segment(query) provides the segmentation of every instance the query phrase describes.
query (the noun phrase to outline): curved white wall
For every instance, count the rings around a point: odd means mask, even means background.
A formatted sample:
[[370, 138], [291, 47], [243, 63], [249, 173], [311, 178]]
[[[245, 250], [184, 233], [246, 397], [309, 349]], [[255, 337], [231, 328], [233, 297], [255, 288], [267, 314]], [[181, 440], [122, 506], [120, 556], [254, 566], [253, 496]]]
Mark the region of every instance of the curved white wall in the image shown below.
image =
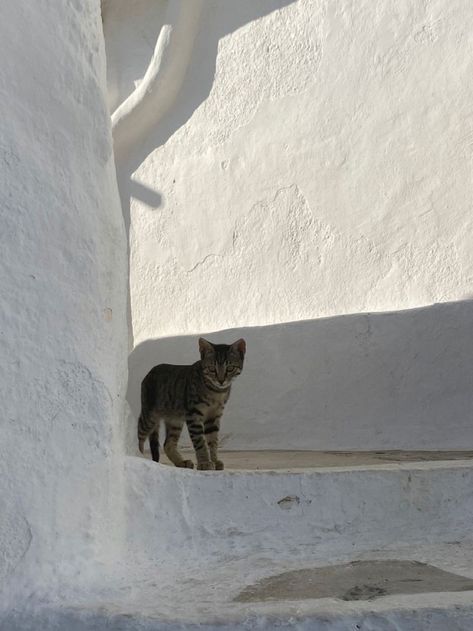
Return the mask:
[[[470, 36], [473, 26], [473, 5], [467, 0], [437, 0], [426, 3], [392, 0], [364, 4], [351, 0], [334, 3], [308, 0], [218, 1], [205, 2], [186, 75], [170, 111], [158, 121], [145, 140], [138, 139], [123, 161], [120, 183], [123, 199], [131, 198], [131, 295], [135, 346], [149, 345], [148, 360], [135, 369], [137, 383], [152, 364], [180, 360], [180, 349], [151, 357], [152, 339], [374, 311], [395, 311], [470, 298], [473, 274], [471, 192], [471, 150], [473, 86], [471, 81]], [[428, 390], [453, 403], [459, 432], [430, 431], [431, 405], [423, 408], [414, 394], [423, 373], [409, 372], [409, 398], [403, 399], [401, 382], [393, 382], [394, 391], [377, 390], [377, 380], [366, 382], [356, 397], [372, 406], [368, 422], [360, 404], [354, 413], [343, 379], [346, 362], [390, 385], [391, 364], [373, 362], [373, 340], [349, 335], [346, 348], [327, 346], [332, 373], [316, 353], [323, 341], [307, 338], [276, 357], [290, 371], [280, 382], [274, 364], [275, 349], [266, 347], [264, 335], [248, 354], [247, 372], [253, 371], [234, 404], [246, 414], [236, 445], [256, 445], [250, 426], [259, 413], [273, 418], [281, 412], [265, 382], [270, 382], [286, 401], [296, 389], [301, 397], [289, 420], [300, 428], [298, 443], [311, 448], [405, 446], [410, 442], [401, 423], [396, 432], [391, 424], [392, 406], [413, 426], [411, 446], [461, 445], [471, 421], [472, 401], [463, 377], [473, 367], [466, 353], [458, 363], [444, 354], [459, 341], [456, 332], [444, 333], [442, 316], [442, 352], [431, 359], [459, 376], [453, 396], [439, 373], [430, 366]], [[140, 1], [131, 21], [117, 19], [121, 26], [106, 28], [111, 99], [125, 98], [145, 74], [150, 54], [164, 23], [155, 3]], [[392, 362], [402, 361], [398, 351], [409, 341], [402, 324], [384, 343], [389, 349], [396, 340]], [[311, 396], [330, 375], [333, 380], [323, 394], [337, 410], [331, 415]], [[296, 380], [301, 361], [312, 365], [314, 386]], [[247, 409], [255, 390], [262, 391], [264, 404]], [[324, 419], [320, 430], [300, 417]], [[413, 354], [425, 341], [414, 340]], [[196, 352], [187, 352], [186, 361], [196, 359]], [[260, 381], [260, 367], [270, 374]], [[283, 448], [283, 433], [275, 442]]]
[[0, 194], [1, 222], [0, 397], [2, 402], [0, 453], [0, 583], [3, 606], [22, 584], [22, 607], [36, 588], [51, 596], [52, 581], [73, 577], [77, 589], [82, 577], [110, 558], [120, 541], [116, 518], [120, 503], [120, 458], [126, 359], [126, 243], [115, 176], [109, 118], [105, 94], [105, 59], [98, 0], [28, 3], [6, 0], [2, 5], [0, 32], [2, 115], [0, 122]]
[[[218, 343], [245, 337], [248, 344], [244, 371], [235, 384], [222, 421], [221, 442], [224, 449], [397, 450], [473, 449], [473, 443], [473, 304], [459, 302], [389, 313], [352, 315], [209, 333], [208, 338]], [[197, 336], [180, 336], [146, 341], [136, 347], [130, 357], [128, 398], [134, 420], [140, 409], [140, 380], [156, 362], [192, 363], [197, 357]], [[130, 444], [136, 451], [135, 422], [130, 420]]]

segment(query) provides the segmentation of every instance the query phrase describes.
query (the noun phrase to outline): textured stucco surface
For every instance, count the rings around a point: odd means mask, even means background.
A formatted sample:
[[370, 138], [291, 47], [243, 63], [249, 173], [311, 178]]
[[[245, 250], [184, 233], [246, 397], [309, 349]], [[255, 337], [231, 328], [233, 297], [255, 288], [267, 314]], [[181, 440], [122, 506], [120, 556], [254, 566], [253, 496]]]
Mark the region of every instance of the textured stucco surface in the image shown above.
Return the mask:
[[[131, 204], [131, 281], [135, 343], [154, 337], [373, 310], [393, 310], [470, 296], [473, 265], [471, 250], [471, 75], [473, 8], [469, 0], [415, 2], [384, 0], [374, 6], [349, 0], [336, 3], [280, 0], [209, 2], [205, 5], [188, 72], [169, 116], [158, 124], [148, 143], [135, 148], [139, 158], [131, 160], [131, 169], [145, 159], [132, 178], [162, 198], [156, 209], [134, 198]], [[140, 2], [132, 26], [123, 21], [120, 32], [108, 33], [112, 99], [124, 98], [146, 70], [145, 41], [159, 34], [160, 19], [151, 19], [151, 3]], [[116, 53], [119, 42], [126, 42], [131, 54]], [[121, 75], [114, 60], [123, 64]]]
[[[139, 458], [128, 458], [126, 468], [129, 487], [127, 511], [130, 537], [128, 550], [141, 569], [164, 560], [171, 567], [194, 560], [204, 565], [216, 559], [233, 558], [251, 559], [254, 555], [263, 554], [277, 563], [289, 558], [304, 560], [308, 553], [323, 559], [405, 545], [437, 544], [447, 541], [471, 541], [471, 521], [473, 517], [473, 496], [471, 492], [473, 469], [469, 461], [413, 463], [306, 469], [302, 471], [232, 471], [206, 473], [172, 468]], [[154, 489], [152, 502], [147, 489]]]
[[[471, 304], [467, 300], [471, 275], [469, 81], [472, 9], [466, 1], [411, 3], [385, 0], [378, 5], [280, 0], [204, 1], [191, 55], [179, 57], [182, 84], [160, 111], [159, 125], [140, 129], [147, 139], [128, 145], [118, 164], [125, 223], [120, 215], [114, 170], [98, 0], [30, 3], [6, 2], [1, 26], [0, 53], [11, 61], [0, 69], [5, 115], [1, 123], [2, 288], [0, 382], [3, 409], [0, 454], [0, 627], [13, 631], [27, 630], [232, 628], [409, 629], [471, 629], [471, 593], [380, 599], [376, 604], [278, 601], [242, 607], [232, 601], [248, 585], [284, 571], [360, 558], [419, 560], [473, 578], [471, 537], [473, 472], [470, 461], [390, 464], [292, 472], [201, 472], [176, 470], [124, 454], [122, 418], [126, 345], [126, 256], [127, 198], [132, 194], [130, 229], [135, 346], [128, 397], [133, 408], [142, 371], [160, 361], [192, 361], [196, 355], [195, 332], [214, 331], [226, 338], [243, 333], [250, 343], [247, 364], [233, 395], [223, 431], [226, 446], [446, 448], [471, 448]], [[107, 30], [111, 108], [124, 102], [145, 75], [151, 52], [171, 53], [183, 32], [169, 24], [169, 46], [157, 47], [155, 38], [168, 16], [163, 3], [115, 1], [127, 18]], [[435, 301], [446, 304], [403, 311]], [[355, 315], [368, 309], [393, 313]], [[134, 435], [136, 414], [127, 426]], [[136, 444], [127, 438], [128, 454]]]
[[8, 0], [2, 3], [0, 34], [2, 113], [0, 124], [1, 299], [0, 318], [0, 435], [0, 605], [6, 605], [19, 593], [23, 602], [38, 590], [50, 596], [56, 579], [78, 582], [115, 554], [121, 533], [112, 514], [117, 513], [121, 494], [117, 461], [121, 451], [122, 413], [126, 375], [126, 244], [114, 168], [109, 118], [105, 97], [105, 59], [98, 0], [25, 3]]
[[[232, 2], [205, 1], [186, 75], [168, 113], [158, 116], [145, 141], [139, 138], [120, 161], [120, 186], [126, 215], [130, 214], [131, 298], [135, 352], [130, 361], [132, 390], [153, 364], [196, 360], [194, 348], [183, 336], [221, 330], [221, 342], [244, 333], [250, 340], [245, 371], [232, 396], [227, 447], [340, 449], [389, 448], [459, 448], [470, 445], [473, 403], [471, 343], [473, 261], [471, 195], [473, 5], [467, 0], [417, 2], [386, 0], [376, 3], [274, 0]], [[111, 105], [118, 106], [139, 86], [165, 18], [164, 4], [139, 0], [129, 21], [125, 4], [118, 2], [106, 30]], [[455, 301], [466, 301], [451, 313], [434, 311], [414, 318], [405, 309]], [[286, 323], [277, 336], [253, 327]], [[399, 312], [396, 318], [362, 315], [366, 312]], [[352, 314], [348, 326], [341, 314]], [[323, 315], [334, 322], [315, 321]]]

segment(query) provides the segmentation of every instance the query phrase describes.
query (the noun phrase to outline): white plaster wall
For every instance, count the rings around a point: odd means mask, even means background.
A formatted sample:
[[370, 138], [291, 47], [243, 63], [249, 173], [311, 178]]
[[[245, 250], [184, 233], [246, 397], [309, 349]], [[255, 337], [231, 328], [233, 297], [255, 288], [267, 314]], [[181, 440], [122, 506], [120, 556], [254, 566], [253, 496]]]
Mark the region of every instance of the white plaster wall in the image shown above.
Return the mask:
[[4, 0], [0, 25], [0, 80], [2, 115], [0, 122], [1, 301], [0, 314], [0, 436], [0, 606], [10, 606], [19, 592], [24, 607], [32, 593], [50, 593], [70, 578], [77, 588], [83, 578], [108, 562], [120, 544], [121, 531], [116, 527], [119, 512], [124, 388], [126, 377], [126, 243], [114, 169], [110, 126], [105, 93], [105, 60], [99, 0], [23, 2]]
[[[349, 0], [334, 3], [314, 0], [205, 0], [183, 84], [168, 112], [160, 115], [121, 157], [120, 184], [126, 212], [131, 211], [131, 297], [135, 346], [144, 345], [151, 339], [376, 311], [397, 311], [442, 302], [465, 300], [472, 296], [473, 263], [471, 202], [473, 5], [467, 0], [382, 0], [375, 5]], [[316, 355], [321, 341], [303, 340], [281, 353], [261, 340], [254, 355], [249, 345], [247, 368], [256, 378], [247, 382], [234, 403], [247, 420], [241, 421], [239, 446], [287, 445], [287, 431], [254, 443], [253, 421], [258, 414], [275, 419], [281, 414], [280, 399], [291, 401], [296, 390], [300, 398], [290, 410], [290, 424], [296, 424], [300, 443], [312, 448], [407, 446], [441, 447], [471, 441], [473, 398], [465, 377], [473, 367], [466, 352], [460, 361], [446, 357], [449, 347], [470, 343], [453, 331], [442, 335], [442, 351], [430, 360], [438, 366], [413, 364], [395, 349], [391, 363], [371, 361], [377, 350], [371, 338], [360, 344], [350, 334], [345, 345], [327, 344], [327, 360]], [[131, 21], [119, 4], [106, 32], [111, 104], [124, 100], [145, 75], [151, 50], [166, 19], [160, 10], [174, 3], [139, 1]], [[342, 379], [349, 364], [372, 376], [355, 395]], [[385, 347], [418, 348], [402, 327], [389, 334]], [[423, 408], [416, 383], [426, 379], [437, 401]], [[454, 431], [439, 430], [453, 400]], [[154, 356], [150, 362], [179, 361], [180, 350]], [[409, 377], [399, 375], [394, 363], [414, 365]], [[448, 367], [453, 386], [447, 387], [438, 367]], [[257, 390], [265, 403], [249, 410], [245, 402], [254, 402]], [[300, 382], [300, 363], [314, 367]], [[313, 396], [331, 377], [333, 381], [316, 401]], [[391, 423], [398, 411], [406, 416], [403, 423]], [[322, 404], [330, 397], [331, 414]], [[363, 412], [362, 401], [368, 401], [368, 415]], [[410, 395], [403, 399], [406, 378]], [[320, 426], [305, 419], [324, 419]], [[381, 381], [392, 389], [377, 390]], [[136, 381], [146, 373], [142, 364]], [[369, 406], [376, 399], [376, 414]]]

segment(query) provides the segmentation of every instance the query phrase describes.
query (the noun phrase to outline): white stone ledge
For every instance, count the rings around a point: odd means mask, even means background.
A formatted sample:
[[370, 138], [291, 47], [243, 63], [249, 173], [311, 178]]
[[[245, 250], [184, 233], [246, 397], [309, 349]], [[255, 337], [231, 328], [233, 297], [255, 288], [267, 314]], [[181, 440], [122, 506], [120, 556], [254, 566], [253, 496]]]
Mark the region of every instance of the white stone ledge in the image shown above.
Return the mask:
[[132, 541], [133, 555], [164, 561], [168, 555], [206, 558], [261, 553], [277, 555], [277, 559], [313, 554], [330, 559], [332, 555], [389, 546], [466, 539], [470, 536], [473, 519], [473, 467], [470, 461], [410, 463], [315, 469], [300, 471], [248, 471], [202, 472], [176, 469], [131, 456], [126, 463], [126, 476], [128, 480], [128, 525]]

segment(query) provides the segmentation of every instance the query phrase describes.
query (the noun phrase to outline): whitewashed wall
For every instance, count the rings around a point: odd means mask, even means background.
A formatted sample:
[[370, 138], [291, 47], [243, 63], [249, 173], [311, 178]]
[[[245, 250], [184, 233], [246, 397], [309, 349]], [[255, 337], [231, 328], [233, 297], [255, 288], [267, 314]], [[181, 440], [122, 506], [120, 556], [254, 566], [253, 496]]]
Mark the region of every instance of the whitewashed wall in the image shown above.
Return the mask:
[[105, 96], [105, 58], [98, 0], [23, 2], [4, 0], [0, 25], [0, 77], [2, 112], [0, 123], [0, 249], [1, 253], [0, 362], [0, 606], [8, 606], [20, 592], [22, 607], [26, 607], [31, 593], [41, 589], [49, 598], [55, 584], [63, 589], [65, 580], [72, 579], [77, 590], [82, 578], [110, 559], [120, 542], [117, 519], [120, 496], [120, 454], [126, 366], [126, 243], [114, 169], [109, 118]]
[[[157, 108], [128, 127], [137, 130], [135, 141], [120, 128], [117, 140], [121, 192], [126, 215], [131, 214], [131, 296], [135, 345], [132, 379], [139, 383], [150, 364], [180, 360], [179, 344], [160, 354], [149, 340], [245, 326], [250, 327], [375, 311], [396, 311], [443, 302], [467, 300], [472, 294], [473, 265], [471, 196], [473, 4], [468, 0], [384, 0], [377, 2], [306, 0], [204, 0], [200, 15], [193, 18], [194, 45], [189, 56], [177, 45], [173, 58], [181, 61], [179, 91], [164, 70], [156, 91], [174, 90], [173, 99]], [[455, 325], [447, 334], [442, 311], [442, 350], [431, 356], [432, 365], [449, 370], [450, 386], [430, 364], [390, 379], [407, 359], [398, 349], [426, 349], [425, 340], [411, 339], [401, 324], [411, 317], [398, 315], [399, 328], [378, 340], [394, 351], [391, 362], [373, 363], [377, 342], [368, 336], [362, 343], [338, 321], [331, 325], [333, 344], [311, 336], [324, 334], [324, 325], [303, 328], [307, 336], [292, 347], [282, 338], [271, 342], [287, 349], [281, 355], [261, 333], [249, 347], [247, 370], [250, 375], [231, 402], [239, 419], [234, 446], [286, 446], [288, 437], [281, 420], [271, 439], [264, 419], [281, 415], [280, 400], [299, 399], [289, 410], [289, 423], [299, 435], [293, 445], [317, 448], [473, 445], [473, 393], [464, 379], [473, 367], [468, 352], [456, 360], [448, 356], [449, 348], [471, 342], [457, 336]], [[174, 25], [171, 9], [180, 3], [139, 1], [132, 3], [114, 2], [105, 21], [108, 57], [110, 102], [114, 109], [140, 86], [163, 25]], [[346, 366], [354, 363], [359, 371], [377, 377], [360, 385], [356, 407], [344, 381]], [[415, 370], [428, 371], [429, 388], [442, 403], [432, 420], [433, 405], [421, 406], [415, 384], [424, 377]], [[451, 411], [457, 420], [452, 431], [442, 430], [439, 425]], [[360, 402], [375, 400], [377, 412], [366, 414]], [[330, 371], [317, 354], [322, 343], [330, 360]], [[298, 368], [308, 362], [315, 368], [301, 380]], [[347, 337], [344, 345], [337, 344], [337, 322]], [[393, 426], [393, 402], [404, 422]], [[461, 316], [473, 321], [467, 302]], [[403, 384], [407, 378], [410, 396], [403, 399]], [[256, 441], [254, 422], [262, 425]], [[391, 384], [388, 395], [379, 382]], [[323, 397], [313, 397], [323, 386]], [[261, 402], [254, 406], [255, 390]], [[323, 407], [329, 399], [331, 414]], [[188, 351], [186, 361], [197, 357]]]

